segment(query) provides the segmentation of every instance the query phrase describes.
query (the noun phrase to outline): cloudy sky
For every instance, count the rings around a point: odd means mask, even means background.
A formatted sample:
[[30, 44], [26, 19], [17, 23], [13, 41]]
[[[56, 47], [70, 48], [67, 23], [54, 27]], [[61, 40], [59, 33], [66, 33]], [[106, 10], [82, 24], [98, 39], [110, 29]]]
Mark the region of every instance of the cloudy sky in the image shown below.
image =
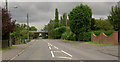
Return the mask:
[[[54, 19], [55, 13], [55, 8], [58, 8], [59, 12], [59, 16], [61, 16], [65, 11], [68, 15], [69, 13], [72, 9], [72, 8], [77, 7], [75, 6], [82, 4], [79, 2], [9, 2], [9, 10], [11, 13], [13, 19], [16, 19], [17, 23], [26, 23], [26, 14], [29, 13], [29, 16], [30, 26], [34, 26], [38, 28], [38, 30], [41, 30], [44, 26], [44, 25], [48, 23], [50, 19]], [[87, 5], [91, 7], [92, 8], [93, 18], [97, 18], [96, 19], [102, 18], [106, 19], [109, 14], [110, 10], [111, 10], [111, 6], [113, 6], [117, 4], [116, 2], [82, 2], [82, 3]], [[12, 7], [16, 6], [19, 7], [15, 9]]]

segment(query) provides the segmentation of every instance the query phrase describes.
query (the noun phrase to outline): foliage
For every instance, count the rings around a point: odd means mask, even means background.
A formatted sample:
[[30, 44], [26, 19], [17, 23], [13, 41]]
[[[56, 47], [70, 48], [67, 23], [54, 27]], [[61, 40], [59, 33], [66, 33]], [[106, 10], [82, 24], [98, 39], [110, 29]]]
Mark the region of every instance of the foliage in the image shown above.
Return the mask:
[[107, 46], [114, 45], [109, 43], [104, 43], [103, 45], [103, 43], [91, 42], [85, 42], [86, 44], [90, 44], [103, 46]]
[[59, 27], [55, 29], [54, 30], [54, 34], [55, 32], [54, 37], [56, 39], [60, 39], [63, 32], [64, 33], [66, 31], [66, 27], [64, 26], [60, 26], [62, 27]]
[[33, 26], [31, 26], [30, 28], [29, 26], [29, 31], [37, 31], [37, 28]]
[[14, 31], [15, 27], [15, 21], [11, 21], [11, 15], [10, 14], [6, 9], [2, 8], [2, 39], [6, 39], [4, 38], [8, 39], [10, 37], [6, 35], [10, 34], [9, 33]]
[[59, 17], [58, 13], [59, 15], [58, 10], [56, 7], [55, 12], [55, 22], [59, 23], [58, 22], [60, 21], [58, 19]]
[[95, 30], [107, 30], [105, 31], [109, 30], [113, 30], [113, 25], [110, 25], [112, 24], [108, 21], [110, 20], [96, 20], [94, 26], [95, 26]]
[[96, 21], [93, 17], [91, 20], [91, 30], [95, 30], [95, 21]]
[[68, 35], [65, 31], [65, 33], [63, 33], [61, 38], [64, 39], [68, 40], [72, 40], [75, 41], [76, 39], [76, 34], [75, 34], [72, 32], [68, 33]]
[[88, 32], [83, 32], [79, 34], [78, 37], [78, 41], [89, 41], [90, 40], [89, 37], [91, 37]]
[[61, 17], [61, 21], [60, 19], [62, 26], [66, 26], [67, 17], [67, 13], [64, 13], [62, 18], [62, 15]]
[[106, 31], [102, 30], [98, 30], [96, 31], [92, 31], [88, 33], [95, 33], [96, 36], [99, 36], [101, 32], [105, 33], [108, 37], [109, 36], [115, 31], [113, 30]]
[[78, 41], [78, 38], [79, 34], [83, 32], [87, 32], [90, 28], [90, 25], [92, 17], [92, 13], [91, 8], [86, 5], [81, 4], [80, 6], [77, 6], [74, 8], [73, 9], [69, 14], [69, 25], [71, 29], [72, 32], [76, 34], [77, 39]]
[[119, 27], [120, 28], [119, 24], [120, 26], [120, 8], [117, 4], [116, 6], [112, 6], [110, 14], [112, 15], [108, 16], [109, 21], [110, 19], [111, 24], [113, 24], [114, 28], [116, 31], [120, 31]]
[[91, 33], [93, 33], [97, 36], [101, 35], [99, 34], [103, 32], [104, 34], [105, 32], [105, 35], [109, 36], [115, 31], [113, 30], [107, 30], [109, 31], [101, 30], [95, 30], [97, 31], [92, 31], [88, 32], [88, 38], [90, 42], [91, 40]]
[[[25, 24], [16, 24], [16, 27], [14, 32], [10, 34], [12, 35], [11, 36], [12, 40], [17, 41], [21, 41], [21, 42], [25, 40], [23, 39], [27, 39], [27, 32], [28, 34], [27, 25]], [[30, 39], [34, 38], [38, 38], [40, 36], [37, 34], [29, 32], [29, 35]], [[33, 31], [38, 31], [36, 30], [38, 29], [33, 26], [28, 28], [30, 29], [28, 30]]]
[[89, 29], [90, 23], [92, 17], [92, 13], [91, 8], [90, 8], [86, 5], [81, 4], [80, 6], [77, 6], [70, 12], [69, 17], [69, 24], [72, 32], [76, 34], [80, 34], [78, 33], [83, 32], [85, 31], [85, 32]]

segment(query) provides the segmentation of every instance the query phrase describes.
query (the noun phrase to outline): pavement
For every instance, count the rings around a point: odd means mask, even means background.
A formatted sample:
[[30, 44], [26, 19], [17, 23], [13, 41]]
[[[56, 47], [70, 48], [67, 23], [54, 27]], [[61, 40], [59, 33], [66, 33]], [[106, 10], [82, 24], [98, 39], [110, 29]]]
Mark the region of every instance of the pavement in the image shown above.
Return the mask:
[[38, 39], [36, 40], [31, 42], [26, 45], [25, 44], [21, 45], [17, 45], [16, 48], [14, 48], [8, 51], [2, 53], [3, 55], [3, 60], [118, 60], [117, 54], [118, 52], [117, 53], [118, 49], [117, 46], [99, 46], [86, 44], [79, 42], [71, 42], [60, 40], [43, 39], [42, 39]]
[[17, 56], [18, 56], [23, 53], [25, 49], [29, 46], [34, 43], [35, 40], [31, 40], [33, 41], [27, 43], [27, 44], [14, 45], [13, 44], [13, 48], [6, 50], [2, 52], [2, 60], [11, 60]]

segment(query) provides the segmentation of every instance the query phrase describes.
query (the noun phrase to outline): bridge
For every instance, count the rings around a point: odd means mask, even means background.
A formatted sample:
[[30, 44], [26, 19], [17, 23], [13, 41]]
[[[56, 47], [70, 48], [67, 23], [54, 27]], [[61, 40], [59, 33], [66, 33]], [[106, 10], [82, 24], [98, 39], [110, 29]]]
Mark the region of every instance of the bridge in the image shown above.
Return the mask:
[[30, 31], [28, 32], [35, 33], [48, 33], [48, 31]]
[[46, 37], [46, 38], [50, 37], [48, 35], [48, 31], [28, 31], [32, 33], [37, 33], [43, 35], [43, 33]]

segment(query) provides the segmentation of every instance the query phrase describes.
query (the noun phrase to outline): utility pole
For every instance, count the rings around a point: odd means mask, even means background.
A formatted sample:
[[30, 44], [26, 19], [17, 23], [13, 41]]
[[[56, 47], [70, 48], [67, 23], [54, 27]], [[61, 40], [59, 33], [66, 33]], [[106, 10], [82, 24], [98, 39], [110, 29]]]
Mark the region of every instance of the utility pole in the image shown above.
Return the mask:
[[6, 1], [6, 9], [8, 12], [8, 4], [7, 0]]
[[28, 38], [27, 39], [29, 40], [29, 14], [27, 12], [27, 29], [28, 31], [27, 36]]
[[65, 12], [65, 16], [66, 26], [66, 31], [68, 35], [68, 25], [67, 14]]
[[[11, 42], [10, 33], [12, 32], [9, 32], [9, 37], [8, 41], [8, 45], [11, 49]], [[8, 1], [6, 0], [6, 9], [8, 13]]]

